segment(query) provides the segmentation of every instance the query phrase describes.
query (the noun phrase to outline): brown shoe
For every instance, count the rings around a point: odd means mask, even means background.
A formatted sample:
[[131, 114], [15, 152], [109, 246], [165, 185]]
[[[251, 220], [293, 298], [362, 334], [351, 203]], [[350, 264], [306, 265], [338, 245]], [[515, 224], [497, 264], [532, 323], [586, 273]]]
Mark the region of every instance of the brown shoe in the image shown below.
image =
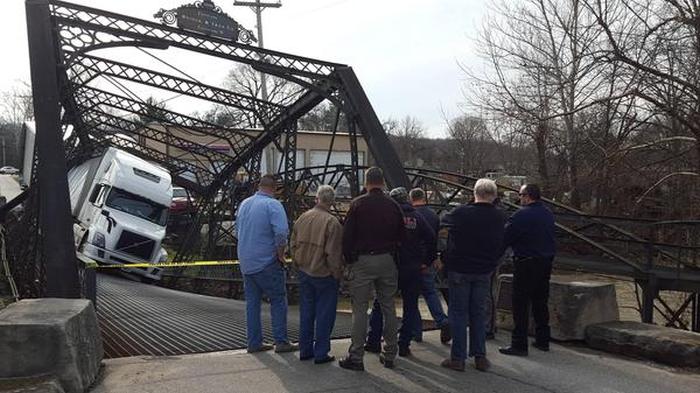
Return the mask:
[[442, 367], [448, 368], [457, 371], [465, 372], [465, 365], [464, 361], [452, 360], [454, 359], [449, 358], [444, 360], [441, 364]]
[[485, 357], [475, 357], [475, 367], [477, 370], [485, 372], [486, 371], [491, 367], [491, 364], [489, 360]]

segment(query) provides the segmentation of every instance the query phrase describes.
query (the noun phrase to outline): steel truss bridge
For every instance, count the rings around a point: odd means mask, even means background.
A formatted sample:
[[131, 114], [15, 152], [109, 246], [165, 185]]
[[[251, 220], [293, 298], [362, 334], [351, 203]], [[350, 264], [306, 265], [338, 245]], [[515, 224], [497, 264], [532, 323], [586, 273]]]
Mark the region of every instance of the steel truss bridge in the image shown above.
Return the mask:
[[[201, 200], [178, 244], [176, 261], [217, 257], [222, 239], [232, 238], [230, 222], [239, 202], [253, 191], [236, 179], [241, 172], [253, 183], [260, 177], [263, 150], [272, 147], [282, 158], [277, 169], [280, 195], [291, 220], [312, 204], [312, 193], [319, 184], [348, 185], [351, 194], [337, 202], [337, 214], [342, 217], [349, 198], [359, 194], [362, 167], [358, 161], [357, 141], [364, 139], [377, 166], [383, 168], [390, 186], [425, 187], [435, 210], [444, 211], [465, 200], [476, 178], [460, 174], [422, 168], [403, 168], [352, 67], [260, 48], [102, 10], [55, 0], [27, 0], [28, 34], [37, 136], [31, 186], [0, 210], [8, 260], [21, 297], [78, 297], [85, 294], [87, 272], [76, 256], [66, 176], [67, 169], [99, 154], [112, 145], [169, 169], [175, 183], [188, 189]], [[641, 289], [640, 307], [643, 321], [653, 322], [655, 308], [669, 326], [700, 331], [700, 260], [697, 222], [658, 222], [594, 216], [553, 201], [545, 200], [557, 217], [557, 228], [562, 250], [555, 261], [558, 268], [622, 276], [634, 280]], [[263, 99], [214, 84], [204, 83], [159, 58], [160, 53], [178, 51], [245, 66], [295, 87], [284, 97]], [[325, 100], [335, 108], [336, 114], [325, 166], [298, 168], [296, 160], [297, 121]], [[219, 105], [237, 120], [234, 126], [221, 126], [193, 116], [165, 109], [133, 92], [134, 88], [171, 93]], [[184, 268], [168, 270], [166, 282], [173, 284], [183, 277], [236, 282], [238, 274], [230, 269], [201, 269], [196, 272]], [[331, 154], [343, 118], [351, 146], [351, 165], [330, 165]], [[126, 49], [147, 54], [152, 60], [138, 65], [122, 53]], [[684, 295], [679, 304], [670, 304], [658, 295], [664, 291], [678, 291]], [[229, 146], [230, 154], [225, 154], [200, 138], [205, 135]], [[503, 208], [513, 212], [518, 207], [504, 199]], [[192, 131], [184, 134], [168, 132], [175, 127]], [[155, 146], [177, 147], [177, 155]], [[207, 239], [201, 239], [201, 227], [207, 225]], [[684, 322], [683, 315], [691, 315], [691, 322]], [[516, 191], [501, 185], [502, 191]], [[263, 131], [250, 132], [254, 126]]]

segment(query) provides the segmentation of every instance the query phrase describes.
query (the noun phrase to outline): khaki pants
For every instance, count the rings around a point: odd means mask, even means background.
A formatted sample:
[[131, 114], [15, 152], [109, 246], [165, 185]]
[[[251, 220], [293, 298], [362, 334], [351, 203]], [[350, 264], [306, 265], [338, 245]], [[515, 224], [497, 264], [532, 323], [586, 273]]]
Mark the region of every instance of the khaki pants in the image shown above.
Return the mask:
[[350, 357], [361, 362], [364, 354], [364, 346], [367, 334], [368, 312], [370, 302], [375, 292], [384, 317], [384, 325], [383, 334], [385, 342], [384, 352], [387, 359], [392, 360], [396, 357], [398, 349], [397, 342], [397, 330], [398, 324], [395, 307], [394, 298], [397, 291], [398, 272], [393, 258], [389, 253], [379, 255], [362, 255], [354, 264], [350, 265], [350, 276], [348, 284], [352, 302], [352, 330], [351, 345], [349, 351]]

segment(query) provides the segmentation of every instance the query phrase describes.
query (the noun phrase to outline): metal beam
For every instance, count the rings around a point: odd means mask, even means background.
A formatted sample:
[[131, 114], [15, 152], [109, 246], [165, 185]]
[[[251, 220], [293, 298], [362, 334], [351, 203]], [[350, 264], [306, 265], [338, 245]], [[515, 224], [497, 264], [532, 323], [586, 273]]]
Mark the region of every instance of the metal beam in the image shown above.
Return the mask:
[[81, 294], [73, 236], [73, 230], [67, 178], [67, 171], [60, 119], [60, 96], [55, 43], [48, 0], [26, 0], [28, 38], [34, 110], [36, 125], [36, 143], [38, 155], [38, 185], [40, 190], [39, 205], [39, 221], [41, 237], [41, 256], [44, 261], [46, 272], [46, 297], [79, 298]]
[[410, 187], [410, 182], [401, 162], [382, 126], [371, 104], [354, 72], [351, 67], [342, 67], [337, 69], [336, 73], [341, 81], [346, 100], [354, 109], [361, 132], [378, 166], [382, 168], [388, 185], [392, 187]]

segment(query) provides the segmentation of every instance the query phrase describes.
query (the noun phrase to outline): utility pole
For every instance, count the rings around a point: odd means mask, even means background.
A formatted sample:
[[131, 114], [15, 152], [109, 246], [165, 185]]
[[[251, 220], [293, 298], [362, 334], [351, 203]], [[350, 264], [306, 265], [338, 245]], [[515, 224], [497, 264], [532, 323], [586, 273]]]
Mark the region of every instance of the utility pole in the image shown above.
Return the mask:
[[[264, 48], [262, 20], [262, 12], [267, 8], [280, 8], [282, 4], [279, 0], [277, 3], [264, 3], [259, 0], [251, 1], [240, 1], [234, 0], [234, 6], [246, 6], [251, 8], [256, 15], [257, 19], [257, 36], [259, 48]], [[271, 146], [267, 149], [265, 162], [266, 164], [266, 172], [271, 174], [274, 167], [274, 148]], [[266, 74], [261, 71], [261, 97], [263, 101], [268, 101], [268, 94], [266, 82]]]
[[[256, 15], [257, 19], [257, 32], [258, 46], [263, 49], [264, 47], [262, 20], [262, 13], [265, 8], [279, 8], [282, 6], [281, 2], [273, 3], [264, 3], [259, 0], [253, 1], [234, 1], [234, 6], [246, 6], [251, 8]], [[266, 75], [261, 72], [261, 93], [263, 101], [267, 101], [268, 97], [266, 82]]]

